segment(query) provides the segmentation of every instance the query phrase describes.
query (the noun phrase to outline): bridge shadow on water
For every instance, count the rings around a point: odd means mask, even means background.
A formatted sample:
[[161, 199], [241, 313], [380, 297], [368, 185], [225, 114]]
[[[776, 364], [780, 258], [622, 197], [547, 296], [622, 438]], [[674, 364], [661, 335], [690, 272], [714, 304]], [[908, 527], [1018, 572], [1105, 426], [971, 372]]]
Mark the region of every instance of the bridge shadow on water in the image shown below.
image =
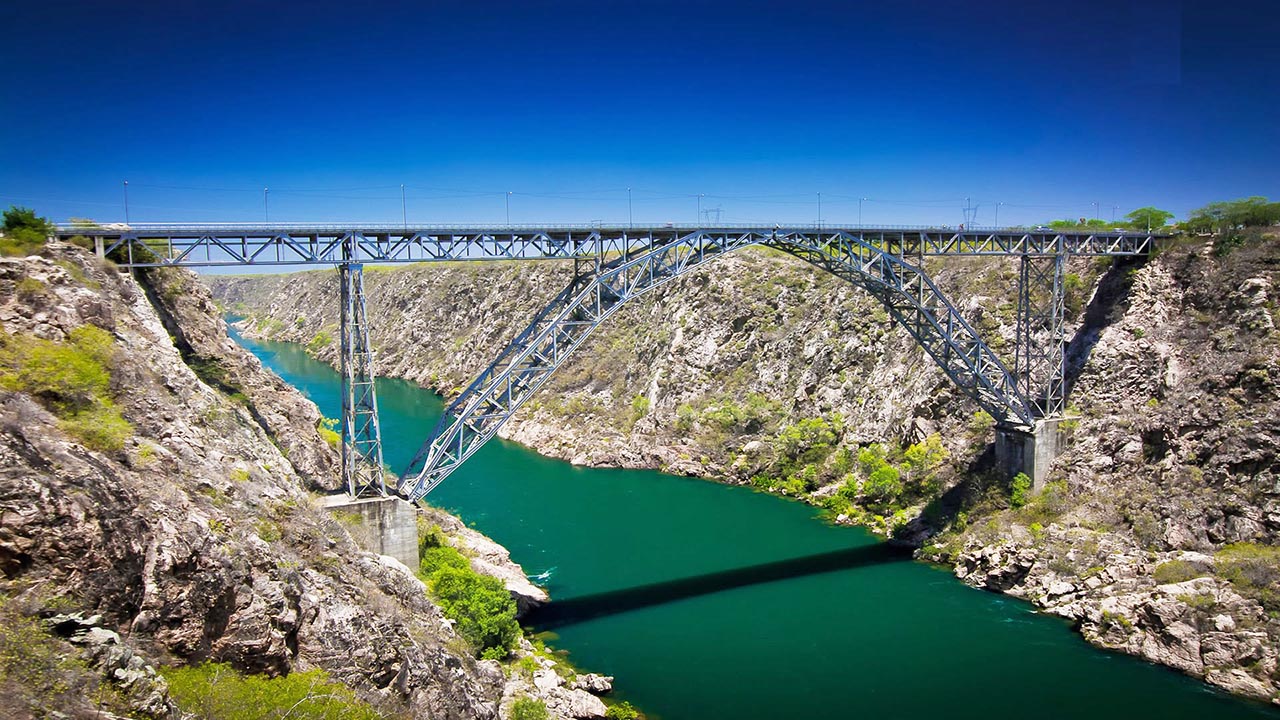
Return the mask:
[[555, 601], [532, 611], [522, 619], [539, 630], [548, 630], [682, 600], [751, 586], [880, 564], [911, 561], [911, 550], [887, 543], [868, 545], [732, 569]]

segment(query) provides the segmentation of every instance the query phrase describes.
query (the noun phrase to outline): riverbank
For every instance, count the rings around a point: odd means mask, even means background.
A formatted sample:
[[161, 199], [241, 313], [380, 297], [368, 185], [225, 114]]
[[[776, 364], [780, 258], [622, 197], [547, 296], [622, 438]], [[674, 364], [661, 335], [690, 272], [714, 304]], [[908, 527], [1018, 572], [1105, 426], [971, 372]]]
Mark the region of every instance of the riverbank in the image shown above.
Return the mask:
[[[1055, 466], [1052, 491], [1022, 507], [1005, 482], [984, 472], [990, 427], [868, 298], [775, 252], [739, 253], [717, 262], [716, 272], [692, 276], [656, 291], [651, 300], [621, 310], [505, 429], [504, 434], [548, 454], [586, 464], [647, 467], [759, 486], [824, 505], [844, 521], [861, 523], [922, 545], [922, 555], [951, 566], [970, 584], [1017, 595], [1075, 620], [1089, 641], [1169, 665], [1252, 697], [1271, 698], [1277, 630], [1268, 610], [1272, 545], [1280, 522], [1274, 491], [1277, 405], [1275, 341], [1275, 242], [1219, 253], [1204, 242], [1171, 249], [1143, 266], [1113, 268], [1075, 260], [1067, 280], [1074, 410], [1067, 450]], [[552, 264], [446, 264], [370, 272], [366, 280], [380, 370], [449, 393], [464, 385], [564, 280], [565, 269]], [[336, 284], [327, 273], [212, 281], [222, 301], [255, 315], [247, 334], [306, 343], [311, 353], [331, 363]], [[950, 260], [929, 268], [946, 291], [964, 300], [965, 315], [1003, 352], [1012, 329], [1008, 268]]]

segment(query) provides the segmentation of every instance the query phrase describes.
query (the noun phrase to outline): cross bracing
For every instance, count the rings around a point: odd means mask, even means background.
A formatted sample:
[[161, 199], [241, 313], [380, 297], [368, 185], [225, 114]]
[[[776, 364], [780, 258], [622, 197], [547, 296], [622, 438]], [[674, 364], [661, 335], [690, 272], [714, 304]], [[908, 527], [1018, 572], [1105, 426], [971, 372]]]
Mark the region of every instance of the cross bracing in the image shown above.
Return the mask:
[[[1158, 234], [1120, 231], [1098, 232], [1055, 230], [908, 228], [864, 228], [724, 226], [709, 228], [676, 225], [656, 227], [524, 226], [481, 228], [460, 226], [392, 227], [381, 225], [152, 225], [120, 226], [60, 225], [56, 233], [63, 238], [80, 235], [101, 241], [103, 252], [127, 267], [339, 264], [343, 262], [388, 263], [452, 260], [547, 259], [595, 258], [603, 252], [636, 251], [671, 242], [695, 231], [726, 240], [743, 234], [766, 235], [775, 232], [816, 238], [835, 232], [846, 233], [886, 252], [909, 256], [957, 255], [1004, 256], [1023, 254], [1142, 255], [1149, 251]], [[351, 257], [344, 260], [343, 247], [350, 247]]]
[[[93, 237], [97, 250], [125, 267], [335, 264], [342, 282], [343, 474], [351, 495], [385, 494], [375, 388], [374, 353], [369, 344], [361, 264], [458, 260], [573, 259], [573, 280], [449, 407], [436, 429], [400, 479], [399, 494], [415, 500], [424, 496], [488, 440], [596, 328], [623, 304], [736, 249], [753, 245], [773, 246], [851, 282], [878, 299], [960, 389], [1006, 428], [1030, 431], [1040, 419], [1059, 416], [1065, 407], [1063, 269], [1068, 256], [1146, 256], [1162, 236], [1153, 233], [911, 227], [856, 228], [723, 226], [608, 227], [571, 225], [476, 227], [453, 226], [164, 224], [121, 226], [59, 226], [57, 235]], [[1006, 367], [923, 270], [925, 256], [1005, 256], [1019, 259], [1017, 328], [1013, 369]]]

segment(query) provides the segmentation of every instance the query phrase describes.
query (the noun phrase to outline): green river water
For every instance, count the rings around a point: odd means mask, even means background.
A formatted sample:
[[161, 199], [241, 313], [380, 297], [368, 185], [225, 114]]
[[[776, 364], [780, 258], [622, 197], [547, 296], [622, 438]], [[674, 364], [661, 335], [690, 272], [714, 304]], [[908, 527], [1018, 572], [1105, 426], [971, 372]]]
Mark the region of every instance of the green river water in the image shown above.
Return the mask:
[[[551, 642], [584, 669], [616, 676], [617, 694], [660, 720], [815, 718], [1110, 718], [1212, 719], [1280, 717], [1265, 705], [1237, 700], [1172, 671], [1092, 648], [1059, 619], [1037, 614], [1025, 603], [967, 587], [942, 570], [908, 560], [860, 529], [828, 525], [810, 506], [742, 488], [644, 471], [581, 468], [543, 457], [515, 443], [493, 440], [430, 496], [431, 503], [449, 509], [503, 545], [557, 601], [533, 623], [558, 635]], [[386, 460], [394, 469], [404, 467], [443, 411], [439, 397], [408, 382], [386, 379], [377, 384]], [[306, 394], [331, 418], [340, 415], [340, 376], [293, 345], [236, 338], [268, 366]]]

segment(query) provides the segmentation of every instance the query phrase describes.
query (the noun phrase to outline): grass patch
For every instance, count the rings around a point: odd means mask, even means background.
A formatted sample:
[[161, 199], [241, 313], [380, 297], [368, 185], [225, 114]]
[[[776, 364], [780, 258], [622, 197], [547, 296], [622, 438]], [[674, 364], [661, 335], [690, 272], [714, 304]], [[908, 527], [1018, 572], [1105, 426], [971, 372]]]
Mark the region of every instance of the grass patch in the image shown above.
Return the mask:
[[316, 669], [273, 678], [262, 675], [249, 675], [240, 673], [227, 664], [209, 663], [190, 667], [160, 669], [169, 686], [169, 694], [181, 711], [203, 720], [262, 720], [270, 718], [289, 718], [293, 720], [381, 720], [382, 715], [360, 699], [347, 687], [331, 680], [324, 671]]
[[0, 706], [8, 717], [55, 717], [96, 694], [96, 680], [77, 657], [74, 650], [48, 632], [39, 621], [21, 612], [13, 601], [0, 595]]
[[1230, 582], [1241, 594], [1256, 600], [1272, 615], [1280, 614], [1280, 547], [1269, 546], [1246, 542], [1227, 545], [1215, 554], [1217, 574]]
[[103, 329], [87, 325], [72, 329], [68, 342], [57, 342], [27, 335], [9, 335], [0, 333], [0, 387], [29, 394], [58, 416], [61, 428], [91, 449], [106, 452], [119, 451], [134, 429], [121, 415], [110, 395], [111, 373], [115, 351], [114, 338]]
[[1182, 560], [1172, 560], [1157, 565], [1152, 574], [1157, 584], [1171, 584], [1183, 582], [1196, 578], [1206, 576], [1210, 574], [1207, 569], [1196, 563]]

